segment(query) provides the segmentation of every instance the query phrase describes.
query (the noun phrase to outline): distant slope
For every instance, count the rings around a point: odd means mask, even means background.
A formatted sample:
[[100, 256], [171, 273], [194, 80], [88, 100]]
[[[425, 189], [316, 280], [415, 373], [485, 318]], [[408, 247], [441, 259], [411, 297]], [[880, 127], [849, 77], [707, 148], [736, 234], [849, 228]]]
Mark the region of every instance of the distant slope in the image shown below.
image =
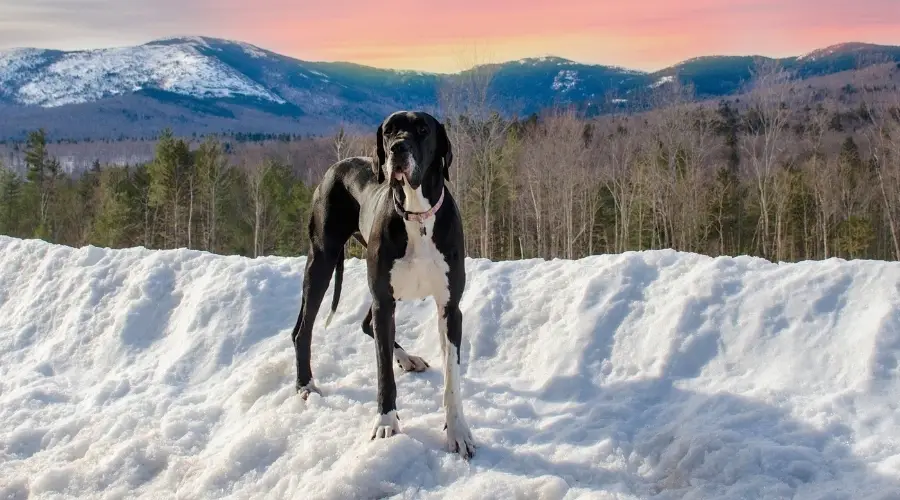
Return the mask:
[[[0, 124], [0, 138], [24, 138], [24, 132], [44, 125], [54, 138], [114, 138], [123, 132], [133, 136], [151, 136], [166, 124], [194, 133], [225, 131], [279, 133], [283, 131], [329, 133], [343, 123], [372, 126], [391, 111], [404, 108], [437, 109], [440, 88], [464, 76], [378, 69], [354, 64], [301, 61], [241, 42], [202, 37], [160, 39], [140, 46], [70, 52], [35, 49], [0, 50], [0, 110], [5, 114]], [[651, 74], [618, 67], [584, 64], [557, 57], [532, 58], [491, 65], [494, 77], [490, 90], [492, 105], [505, 114], [529, 115], [553, 106], [573, 106], [592, 115], [627, 105], [649, 89], [677, 79], [694, 85], [701, 98], [734, 94], [749, 80], [754, 57], [707, 57], [692, 59]], [[843, 71], [878, 59], [900, 61], [900, 47], [847, 43], [779, 61], [802, 78]]]
[[491, 88], [492, 102], [497, 108], [522, 115], [540, 112], [549, 107], [574, 105], [583, 109], [601, 104], [608, 98], [608, 94], [624, 96], [635, 89], [647, 86], [652, 81], [646, 73], [612, 66], [583, 64], [557, 57], [542, 57], [525, 59], [490, 66], [492, 77]]
[[299, 305], [304, 258], [238, 258], [191, 251], [76, 249], [0, 236], [0, 498], [430, 498], [514, 498], [707, 499], [768, 498], [886, 500], [900, 493], [900, 264], [870, 261], [776, 264], [753, 258], [712, 258], [671, 251], [632, 252], [578, 260], [498, 262], [467, 259], [468, 285], [463, 298], [462, 391], [466, 414], [480, 448], [470, 464], [444, 450], [440, 345], [432, 300], [399, 303], [396, 334], [403, 345], [433, 366], [423, 374], [396, 374], [402, 435], [374, 442], [367, 438], [375, 413], [374, 347], [358, 327], [370, 302], [363, 261], [348, 260], [341, 305], [328, 331], [319, 317], [313, 337], [313, 368], [325, 396], [302, 401], [293, 390], [294, 364], [289, 334]]
[[900, 61], [900, 46], [892, 46], [858, 43], [843, 43], [817, 50], [801, 56], [776, 59], [758, 56], [708, 56], [694, 58], [651, 74], [656, 81], [664, 77], [677, 75], [682, 82], [693, 84], [698, 95], [704, 97], [720, 96], [740, 92], [752, 78], [752, 70], [757, 60], [776, 62], [799, 78], [805, 78], [842, 72], [886, 61]]

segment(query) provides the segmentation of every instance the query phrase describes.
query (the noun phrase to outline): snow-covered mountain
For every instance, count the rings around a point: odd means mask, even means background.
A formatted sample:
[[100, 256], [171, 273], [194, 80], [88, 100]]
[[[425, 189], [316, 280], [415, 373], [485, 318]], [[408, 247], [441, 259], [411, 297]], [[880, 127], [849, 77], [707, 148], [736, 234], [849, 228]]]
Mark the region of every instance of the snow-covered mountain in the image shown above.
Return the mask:
[[140, 46], [69, 52], [34, 49], [14, 49], [0, 52], [0, 109], [9, 119], [0, 124], [0, 136], [21, 135], [27, 130], [43, 126], [54, 136], [80, 134], [74, 137], [121, 135], [150, 136], [164, 126], [172, 126], [178, 133], [217, 130], [280, 132], [321, 131], [342, 122], [372, 124], [390, 110], [400, 106], [425, 106], [436, 101], [436, 75], [414, 72], [390, 71], [343, 63], [320, 63], [300, 61], [241, 42], [199, 37], [161, 39]]
[[402, 434], [381, 441], [367, 439], [376, 410], [374, 346], [359, 326], [371, 301], [363, 261], [347, 261], [342, 299], [332, 324], [324, 329], [325, 306], [313, 332], [313, 369], [323, 394], [300, 400], [293, 387], [294, 356], [290, 335], [300, 298], [305, 258], [244, 258], [184, 250], [72, 248], [0, 236], [0, 498], [205, 498], [589, 499], [794, 499], [887, 500], [900, 496], [900, 263], [833, 260], [787, 264], [749, 257], [715, 258], [666, 250], [595, 256], [575, 261], [465, 261], [469, 277], [463, 298], [462, 391], [465, 414], [480, 448], [469, 463], [446, 450], [441, 402], [443, 384], [435, 305], [430, 300], [398, 303], [398, 342], [433, 366], [419, 375], [396, 371]]
[[258, 83], [217, 59], [205, 55], [198, 47], [206, 42], [200, 42], [168, 45], [152, 44], [132, 47], [63, 53], [31, 50], [0, 52], [0, 87], [7, 89], [10, 98], [18, 104], [51, 107], [97, 101], [107, 97], [137, 92], [147, 87], [202, 98], [223, 98], [241, 96], [281, 103], [285, 101]]
[[[159, 39], [140, 46], [69, 52], [26, 48], [0, 51], [0, 138], [24, 136], [28, 131], [44, 126], [53, 138], [147, 137], [167, 126], [180, 134], [226, 131], [257, 132], [328, 133], [340, 124], [373, 125], [397, 108], [437, 109], [439, 88], [461, 76], [421, 72], [384, 70], [355, 64], [300, 61], [242, 42], [203, 37]], [[635, 94], [678, 79], [694, 85], [701, 96], [718, 96], [737, 92], [748, 78], [754, 59], [750, 57], [701, 57], [652, 73], [611, 66], [584, 64], [562, 58], [546, 56], [489, 65], [494, 72], [491, 88], [492, 104], [506, 114], [527, 115], [555, 105], [573, 105], [589, 113], [602, 113], [628, 104]], [[879, 55], [900, 61], [900, 48], [860, 44], [843, 44], [802, 57], [780, 60], [802, 77], [851, 69], [861, 55]]]

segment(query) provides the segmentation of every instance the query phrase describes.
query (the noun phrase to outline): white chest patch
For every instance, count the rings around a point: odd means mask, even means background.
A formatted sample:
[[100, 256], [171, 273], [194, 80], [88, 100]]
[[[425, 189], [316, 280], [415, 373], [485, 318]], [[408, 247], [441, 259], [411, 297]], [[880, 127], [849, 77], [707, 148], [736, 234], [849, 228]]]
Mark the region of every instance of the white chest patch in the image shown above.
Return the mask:
[[[434, 221], [433, 217], [425, 221], [425, 235], [422, 234], [422, 226], [417, 222], [405, 221], [408, 242], [405, 255], [394, 263], [391, 272], [391, 285], [393, 289], [394, 298], [400, 300], [414, 300], [433, 296], [438, 304], [443, 305], [449, 300], [449, 288], [447, 275], [449, 267], [444, 257], [436, 247], [432, 239]], [[430, 208], [419, 190], [414, 191], [406, 187], [406, 196], [408, 209], [422, 212]]]
[[[416, 224], [406, 224], [413, 227], [408, 232], [410, 239], [405, 256], [394, 262], [391, 272], [391, 285], [393, 289], [394, 298], [401, 300], [413, 300], [433, 296], [438, 304], [445, 304], [449, 299], [449, 293], [447, 273], [450, 269], [443, 256], [436, 247], [430, 237], [422, 237]], [[414, 238], [419, 241], [413, 243]]]

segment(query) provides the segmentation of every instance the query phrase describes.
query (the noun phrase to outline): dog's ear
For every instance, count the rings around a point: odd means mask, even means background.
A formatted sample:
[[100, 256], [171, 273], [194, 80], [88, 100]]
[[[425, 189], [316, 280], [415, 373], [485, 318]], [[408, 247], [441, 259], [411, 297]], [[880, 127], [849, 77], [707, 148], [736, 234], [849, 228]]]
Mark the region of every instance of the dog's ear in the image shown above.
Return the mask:
[[450, 141], [444, 125], [442, 123], [438, 123], [438, 139], [437, 137], [438, 145], [438, 156], [442, 158], [443, 164], [443, 175], [446, 181], [450, 181], [449, 171], [453, 158], [452, 145]]
[[377, 179], [378, 183], [382, 183], [385, 179], [383, 167], [385, 163], [385, 154], [383, 136], [383, 124], [379, 124], [376, 134], [376, 160], [373, 164], [373, 172]]

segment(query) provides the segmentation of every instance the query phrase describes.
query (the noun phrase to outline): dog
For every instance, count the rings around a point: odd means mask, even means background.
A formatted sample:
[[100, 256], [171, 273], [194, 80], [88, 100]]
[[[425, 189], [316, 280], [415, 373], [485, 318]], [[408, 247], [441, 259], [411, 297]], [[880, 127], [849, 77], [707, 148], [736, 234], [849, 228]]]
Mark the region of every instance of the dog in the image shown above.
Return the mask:
[[311, 340], [313, 325], [333, 273], [335, 284], [331, 310], [325, 323], [327, 327], [336, 311], [341, 291], [345, 244], [352, 236], [366, 248], [367, 278], [373, 302], [362, 324], [363, 333], [375, 339], [377, 370], [377, 413], [370, 439], [387, 438], [400, 432], [392, 358], [407, 372], [423, 371], [430, 366], [421, 358], [410, 355], [395, 341], [395, 313], [397, 300], [412, 300], [433, 297], [438, 311], [438, 327], [443, 357], [445, 430], [449, 449], [467, 459], [475, 454], [475, 444], [463, 413], [460, 390], [460, 346], [462, 334], [460, 303], [466, 282], [464, 261], [465, 246], [461, 216], [453, 196], [447, 188], [453, 157], [452, 146], [443, 124], [426, 112], [397, 111], [388, 116], [379, 126], [376, 133], [376, 156], [349, 158], [331, 165], [313, 194], [308, 229], [310, 248], [304, 276], [301, 307], [292, 335], [296, 356], [296, 389], [304, 400], [313, 392], [321, 393], [314, 383], [310, 364]]

